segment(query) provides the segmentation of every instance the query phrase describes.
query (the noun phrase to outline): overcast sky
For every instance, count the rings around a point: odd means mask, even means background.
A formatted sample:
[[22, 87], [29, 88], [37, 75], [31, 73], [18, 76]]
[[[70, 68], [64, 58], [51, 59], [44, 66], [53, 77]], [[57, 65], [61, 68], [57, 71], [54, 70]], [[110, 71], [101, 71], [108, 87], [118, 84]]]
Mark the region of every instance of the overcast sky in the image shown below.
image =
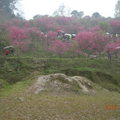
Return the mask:
[[109, 17], [109, 16], [113, 17], [114, 15], [115, 5], [117, 2], [117, 0], [21, 0], [20, 4], [20, 8], [23, 12], [26, 19], [30, 19], [37, 14], [43, 15], [48, 14], [48, 15], [52, 15], [55, 10], [62, 4], [64, 3], [64, 5], [68, 8], [72, 10], [84, 11], [85, 15], [92, 15], [92, 13], [97, 12], [99, 12], [102, 16]]

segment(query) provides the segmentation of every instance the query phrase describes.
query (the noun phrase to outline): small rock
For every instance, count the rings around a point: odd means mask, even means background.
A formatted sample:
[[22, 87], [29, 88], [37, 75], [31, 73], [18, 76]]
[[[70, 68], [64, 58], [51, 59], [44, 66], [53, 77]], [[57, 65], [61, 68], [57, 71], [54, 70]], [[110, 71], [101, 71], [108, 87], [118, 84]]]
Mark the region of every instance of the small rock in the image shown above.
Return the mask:
[[18, 97], [18, 100], [22, 102], [24, 101], [24, 97]]

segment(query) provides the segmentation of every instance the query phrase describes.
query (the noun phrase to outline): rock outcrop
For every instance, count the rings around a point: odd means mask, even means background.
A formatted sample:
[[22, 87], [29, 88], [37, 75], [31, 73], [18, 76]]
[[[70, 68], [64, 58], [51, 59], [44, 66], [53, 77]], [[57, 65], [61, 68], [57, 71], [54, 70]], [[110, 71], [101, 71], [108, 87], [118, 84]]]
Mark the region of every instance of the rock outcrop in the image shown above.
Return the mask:
[[62, 93], [67, 92], [82, 93], [95, 93], [95, 84], [86, 78], [85, 77], [77, 76], [73, 76], [71, 77], [61, 73], [55, 73], [57, 74], [52, 74], [48, 75], [40, 76], [36, 82], [27, 90], [28, 93], [37, 94], [43, 91], [55, 92], [57, 93], [64, 92]]

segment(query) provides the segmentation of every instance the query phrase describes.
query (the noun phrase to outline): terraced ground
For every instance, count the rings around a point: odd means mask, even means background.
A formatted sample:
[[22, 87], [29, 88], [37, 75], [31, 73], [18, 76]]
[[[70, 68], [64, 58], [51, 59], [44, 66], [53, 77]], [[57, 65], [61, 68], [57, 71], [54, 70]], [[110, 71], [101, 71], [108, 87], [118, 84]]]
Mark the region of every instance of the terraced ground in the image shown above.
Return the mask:
[[[28, 59], [23, 65], [22, 62], [23, 60], [18, 63], [22, 64], [18, 72], [12, 71], [14, 68], [12, 59], [11, 63], [7, 61], [8, 62], [6, 66], [10, 69], [5, 71], [6, 68], [1, 67], [0, 73], [1, 81], [7, 81], [5, 82], [1, 82], [0, 97], [0, 120], [120, 120], [120, 97], [119, 88], [120, 90], [119, 81], [119, 74], [120, 72], [119, 61], [113, 61], [112, 65], [109, 65], [106, 60], [92, 60], [84, 61], [79, 59], [75, 60], [68, 61], [64, 60], [60, 60], [53, 59], [55, 60], [49, 60], [46, 64], [42, 65], [40, 60], [30, 62], [32, 63], [31, 65]], [[80, 93], [75, 90], [74, 92], [69, 92], [62, 91], [62, 93], [56, 92], [58, 93], [53, 93], [50, 91], [44, 91], [37, 94], [27, 94], [26, 91], [30, 86], [34, 84], [39, 75], [43, 75], [53, 73], [61, 72], [71, 76], [76, 75], [82, 75], [88, 78], [93, 82], [103, 88], [95, 94], [86, 94]], [[18, 79], [18, 82], [12, 83], [8, 80], [16, 80], [18, 76], [22, 76]], [[5, 76], [7, 71], [9, 76]], [[44, 66], [43, 70], [40, 66]], [[11, 75], [15, 72], [14, 76]], [[8, 79], [10, 75], [11, 79]]]
[[116, 92], [111, 92], [107, 90], [103, 90], [102, 88], [95, 94], [88, 94], [73, 92], [68, 92], [62, 91], [62, 93], [56, 92], [58, 93], [54, 93], [49, 91], [43, 91], [36, 95], [34, 94], [27, 94], [26, 90], [36, 81], [33, 80], [28, 80], [30, 81], [18, 82], [18, 83], [11, 86], [6, 89], [2, 89], [1, 91], [0, 98], [0, 120], [119, 120], [120, 118], [120, 94]]

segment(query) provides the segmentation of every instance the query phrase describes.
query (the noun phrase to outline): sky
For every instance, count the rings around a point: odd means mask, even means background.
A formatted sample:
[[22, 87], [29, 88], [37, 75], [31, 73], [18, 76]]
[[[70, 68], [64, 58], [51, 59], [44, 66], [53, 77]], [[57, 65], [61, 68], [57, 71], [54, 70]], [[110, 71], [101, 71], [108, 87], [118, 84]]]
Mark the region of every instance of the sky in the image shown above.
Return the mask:
[[85, 16], [86, 15], [90, 15], [90, 16], [95, 12], [99, 12], [102, 16], [109, 17], [114, 17], [115, 5], [117, 2], [117, 0], [21, 0], [19, 4], [19, 9], [22, 10], [23, 14], [23, 16], [27, 19], [32, 19], [33, 17], [34, 16], [38, 14], [41, 15], [52, 15], [55, 10], [57, 10], [60, 5], [64, 4], [68, 9], [73, 10], [84, 11]]

